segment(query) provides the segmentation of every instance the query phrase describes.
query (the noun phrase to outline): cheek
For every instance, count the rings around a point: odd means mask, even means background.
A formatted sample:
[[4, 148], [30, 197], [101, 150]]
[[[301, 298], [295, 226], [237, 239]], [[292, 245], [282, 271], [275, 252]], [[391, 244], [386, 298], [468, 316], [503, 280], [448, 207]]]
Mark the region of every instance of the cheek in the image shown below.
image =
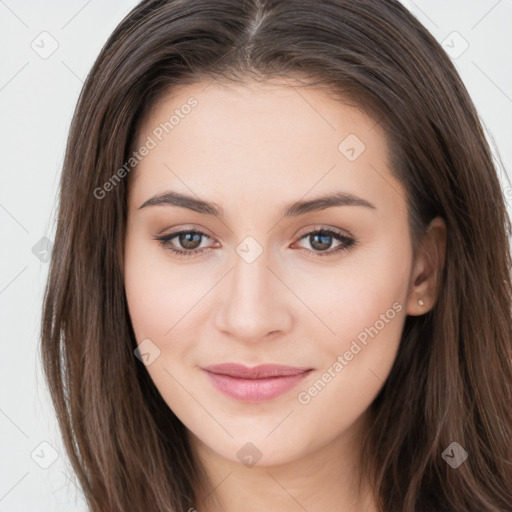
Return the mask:
[[162, 314], [168, 299], [165, 295], [164, 287], [154, 285], [158, 271], [154, 263], [145, 252], [137, 250], [137, 247], [130, 247], [126, 252], [124, 277], [125, 281], [125, 288], [129, 312], [136, 338], [138, 343], [147, 338], [154, 339], [160, 338], [167, 324], [171, 319]]
[[137, 237], [128, 237], [125, 246], [125, 259], [124, 270], [125, 290], [130, 317], [137, 344], [144, 343], [153, 358], [146, 368], [157, 388], [169, 405], [186, 411], [189, 406], [188, 396], [178, 383], [187, 381], [184, 374], [188, 369], [188, 357], [195, 350], [197, 337], [192, 334], [205, 319], [197, 319], [198, 304], [208, 288], [208, 284], [195, 273], [182, 266], [170, 264], [164, 251], [159, 247]]
[[[328, 269], [320, 267], [313, 272], [301, 271], [302, 278], [295, 277], [295, 291], [307, 304], [315, 315], [307, 315], [321, 327], [323, 336], [319, 336], [319, 340], [327, 351], [343, 349], [354, 338], [378, 322], [377, 326], [382, 328], [381, 316], [384, 315], [385, 328], [380, 330], [393, 331], [397, 322], [390, 322], [386, 320], [394, 319], [399, 309], [405, 309], [411, 266], [412, 251], [405, 238], [400, 248], [399, 244], [402, 237], [397, 235], [387, 239], [396, 241], [392, 244], [386, 240], [377, 240], [348, 255], [337, 264]], [[393, 334], [400, 334], [400, 328]]]
[[[329, 388], [343, 394], [346, 389], [353, 388], [352, 398], [362, 404], [373, 398], [389, 374], [397, 353], [406, 316], [406, 301], [412, 253], [406, 243], [399, 254], [395, 245], [383, 242], [376, 243], [350, 258], [332, 272], [331, 280], [324, 280], [321, 293], [309, 294], [308, 303], [313, 311], [318, 312], [323, 324], [318, 323], [323, 335], [316, 337], [315, 345], [323, 355], [323, 371], [327, 372], [325, 380]], [[349, 403], [351, 397], [344, 397]], [[318, 389], [323, 389], [320, 382]], [[351, 407], [355, 405], [346, 403]]]
[[[322, 318], [335, 333], [330, 333], [324, 328], [324, 335], [316, 337], [318, 351], [322, 354], [322, 367], [318, 369], [314, 379], [298, 389], [296, 398], [299, 405], [296, 418], [300, 418], [318, 438], [330, 438], [347, 429], [367, 410], [381, 389], [392, 368], [399, 345], [406, 315], [404, 303], [407, 286], [407, 266], [401, 262], [389, 263], [393, 259], [384, 258], [386, 252], [381, 252], [372, 266], [366, 267], [365, 272], [341, 272], [342, 286], [331, 285], [331, 289], [312, 308], [330, 313]], [[318, 422], [317, 418], [328, 418], [329, 421]]]
[[131, 319], [137, 342], [147, 338], [154, 339], [156, 343], [161, 343], [166, 337], [174, 336], [186, 324], [189, 319], [194, 317], [194, 305], [198, 303], [207, 291], [210, 285], [205, 280], [207, 273], [194, 271], [191, 266], [171, 264], [164, 250], [156, 244], [151, 244], [146, 241], [136, 239], [132, 237], [127, 239], [125, 250], [124, 278], [127, 301]]

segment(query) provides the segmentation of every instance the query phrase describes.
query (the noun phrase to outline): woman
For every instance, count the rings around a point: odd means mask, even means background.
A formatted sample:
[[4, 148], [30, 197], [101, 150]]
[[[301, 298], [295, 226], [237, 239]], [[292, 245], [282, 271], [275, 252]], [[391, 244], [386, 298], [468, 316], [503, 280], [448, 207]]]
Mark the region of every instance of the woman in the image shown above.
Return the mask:
[[512, 509], [511, 390], [512, 385], [510, 224], [496, 171], [474, 106], [448, 57], [432, 36], [399, 2], [325, 0], [237, 1], [142, 1], [118, 26], [102, 50], [85, 83], [72, 124], [63, 169], [57, 231], [43, 311], [42, 350], [45, 371], [68, 452], [91, 511], [160, 510], [211, 510], [503, 511]]

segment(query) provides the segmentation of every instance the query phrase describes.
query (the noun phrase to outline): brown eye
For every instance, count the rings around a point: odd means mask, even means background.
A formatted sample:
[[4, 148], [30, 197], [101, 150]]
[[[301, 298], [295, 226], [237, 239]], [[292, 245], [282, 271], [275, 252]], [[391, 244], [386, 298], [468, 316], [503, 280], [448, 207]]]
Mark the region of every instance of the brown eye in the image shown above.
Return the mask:
[[184, 233], [181, 233], [177, 235], [179, 243], [184, 249], [191, 250], [197, 249], [201, 243], [202, 235], [196, 232], [188, 232]]
[[164, 248], [179, 256], [189, 256], [198, 255], [205, 251], [208, 247], [200, 247], [204, 238], [211, 238], [201, 231], [193, 230], [182, 230], [167, 235], [156, 237], [156, 238]]

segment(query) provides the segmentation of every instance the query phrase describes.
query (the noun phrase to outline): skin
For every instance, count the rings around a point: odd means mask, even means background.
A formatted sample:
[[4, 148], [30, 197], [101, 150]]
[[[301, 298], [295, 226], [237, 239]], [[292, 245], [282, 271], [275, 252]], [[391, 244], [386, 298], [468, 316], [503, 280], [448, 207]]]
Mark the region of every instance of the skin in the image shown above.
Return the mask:
[[[139, 127], [137, 147], [141, 147], [157, 126], [194, 96], [198, 103], [143, 159], [130, 177], [124, 271], [127, 300], [137, 342], [149, 339], [161, 352], [146, 368], [163, 398], [188, 430], [192, 448], [205, 466], [215, 488], [208, 496], [198, 493], [196, 508], [199, 512], [223, 511], [377, 511], [374, 498], [358, 463], [363, 437], [368, 427], [367, 410], [385, 382], [395, 359], [406, 315], [422, 315], [432, 308], [437, 295], [436, 277], [444, 263], [446, 227], [440, 217], [433, 221], [415, 258], [412, 250], [404, 189], [389, 170], [386, 138], [381, 126], [360, 110], [341, 103], [320, 90], [299, 88], [291, 80], [241, 84], [198, 83], [177, 88], [155, 105]], [[224, 362], [238, 362], [252, 367], [266, 362], [314, 369], [296, 388], [270, 401], [246, 404], [217, 392], [199, 367]], [[388, 312], [388, 321], [346, 365], [307, 403], [300, 403], [298, 394], [308, 390], [350, 347], [356, 338]], [[375, 208], [353, 205], [337, 206], [292, 217], [281, 215], [285, 204], [311, 199], [335, 191], [349, 192], [373, 204]], [[222, 218], [167, 204], [141, 207], [149, 198], [171, 190], [215, 203], [224, 210]], [[183, 259], [168, 248], [186, 249], [177, 236], [164, 247], [155, 237], [183, 229], [195, 229], [207, 234], [193, 246], [204, 253]], [[344, 243], [333, 237], [326, 240], [325, 257], [313, 237], [303, 235], [327, 227], [354, 238], [357, 243], [345, 250], [332, 252]], [[350, 134], [356, 134], [366, 149], [352, 162], [337, 147]], [[264, 251], [250, 264], [237, 253], [237, 247], [250, 235]], [[256, 465], [246, 466], [237, 455], [249, 441], [262, 453]]]

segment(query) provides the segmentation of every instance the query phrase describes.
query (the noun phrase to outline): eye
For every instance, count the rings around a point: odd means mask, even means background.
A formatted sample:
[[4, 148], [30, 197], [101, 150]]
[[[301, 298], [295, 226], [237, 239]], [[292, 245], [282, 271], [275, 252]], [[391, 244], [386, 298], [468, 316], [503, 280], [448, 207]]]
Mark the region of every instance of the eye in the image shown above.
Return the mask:
[[[307, 240], [312, 249], [301, 248], [318, 256], [325, 256], [333, 254], [343, 250], [347, 250], [357, 244], [355, 239], [342, 233], [329, 228], [322, 228], [310, 231], [304, 234], [300, 237], [299, 241]], [[162, 247], [181, 257], [188, 257], [200, 255], [211, 247], [201, 247], [202, 242], [206, 239], [212, 239], [207, 234], [201, 231], [193, 229], [185, 229], [165, 235], [155, 237], [160, 243]], [[331, 249], [334, 241], [338, 242], [338, 245]], [[217, 248], [220, 244], [216, 243]]]
[[[206, 233], [196, 230], [187, 229], [154, 238], [166, 249], [176, 254], [176, 255], [185, 257], [202, 254], [208, 247], [204, 247], [200, 248], [202, 242], [204, 238], [210, 238]], [[183, 248], [176, 247], [176, 243]], [[177, 240], [173, 242], [175, 238]]]
[[[311, 231], [308, 232], [301, 237], [299, 241], [306, 240], [313, 249], [306, 249], [308, 252], [312, 252], [316, 255], [321, 256], [331, 255], [340, 251], [347, 250], [355, 245], [356, 243], [355, 239], [342, 233], [329, 228], [324, 228]], [[333, 249], [331, 249], [335, 240], [339, 244]]]

